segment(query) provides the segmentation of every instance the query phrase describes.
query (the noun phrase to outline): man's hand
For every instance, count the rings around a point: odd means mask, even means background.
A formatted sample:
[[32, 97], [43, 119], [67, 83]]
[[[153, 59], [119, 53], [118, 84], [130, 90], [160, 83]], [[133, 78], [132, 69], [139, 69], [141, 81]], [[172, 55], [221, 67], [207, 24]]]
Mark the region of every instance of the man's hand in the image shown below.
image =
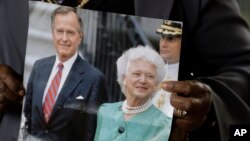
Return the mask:
[[21, 105], [22, 103], [23, 96], [25, 95], [25, 90], [22, 83], [22, 79], [20, 75], [15, 72], [12, 68], [6, 65], [2, 64], [0, 64], [0, 112], [3, 112], [10, 108], [14, 107], [18, 105]]
[[187, 131], [191, 131], [198, 128], [203, 124], [210, 109], [210, 108], [212, 101], [211, 90], [209, 86], [198, 81], [167, 81], [162, 83], [162, 88], [165, 90], [173, 93], [171, 96], [171, 105], [175, 108], [174, 117], [174, 127], [180, 129]]

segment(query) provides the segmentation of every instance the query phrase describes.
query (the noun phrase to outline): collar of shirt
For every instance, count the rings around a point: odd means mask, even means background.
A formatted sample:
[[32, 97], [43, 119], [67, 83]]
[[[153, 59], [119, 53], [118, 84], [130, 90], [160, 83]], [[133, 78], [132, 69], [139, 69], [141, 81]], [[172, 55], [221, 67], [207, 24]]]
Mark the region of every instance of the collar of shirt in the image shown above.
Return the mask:
[[69, 72], [69, 70], [70, 70], [78, 55], [77, 51], [73, 56], [66, 61], [64, 62], [60, 62], [59, 58], [57, 53], [56, 58], [56, 60], [53, 67], [53, 70], [58, 70], [57, 65], [60, 63], [62, 63], [64, 65], [63, 72], [64, 73], [65, 72]]
[[170, 64], [165, 64], [164, 69], [165, 67], [166, 73], [166, 75], [164, 79], [162, 80], [178, 80], [179, 65], [179, 61], [178, 63]]

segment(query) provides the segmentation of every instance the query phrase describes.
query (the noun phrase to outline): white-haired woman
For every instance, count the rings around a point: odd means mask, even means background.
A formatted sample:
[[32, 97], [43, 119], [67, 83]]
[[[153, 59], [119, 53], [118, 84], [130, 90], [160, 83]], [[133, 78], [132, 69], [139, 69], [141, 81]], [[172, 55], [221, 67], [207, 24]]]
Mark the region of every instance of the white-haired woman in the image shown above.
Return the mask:
[[118, 82], [126, 98], [126, 101], [109, 104], [103, 104], [99, 109], [98, 113], [97, 128], [95, 136], [95, 141], [164, 141], [168, 141], [169, 135], [172, 120], [159, 110], [152, 104], [152, 97], [158, 85], [165, 76], [164, 62], [158, 53], [149, 47], [140, 46], [135, 48], [132, 48], [125, 52], [117, 61], [117, 66]]

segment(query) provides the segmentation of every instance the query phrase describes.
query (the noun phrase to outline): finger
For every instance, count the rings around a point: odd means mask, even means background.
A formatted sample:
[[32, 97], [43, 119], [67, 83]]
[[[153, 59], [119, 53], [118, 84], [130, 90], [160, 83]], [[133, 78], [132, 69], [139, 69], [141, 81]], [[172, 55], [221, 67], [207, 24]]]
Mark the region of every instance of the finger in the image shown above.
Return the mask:
[[17, 73], [10, 67], [4, 64], [0, 64], [0, 78], [1, 78], [3, 82], [5, 82], [8, 87], [17, 95], [22, 97], [23, 95], [24, 97], [25, 91], [22, 83], [22, 79], [21, 76]]
[[201, 116], [200, 113], [196, 112], [198, 113], [194, 113], [186, 115], [184, 118], [175, 118], [174, 121], [175, 127], [179, 127], [178, 128], [186, 130], [191, 131], [200, 127], [203, 123], [205, 119], [205, 116]]
[[202, 83], [197, 81], [166, 81], [161, 84], [161, 85], [164, 90], [175, 93], [182, 94], [186, 96], [196, 96], [198, 97], [203, 94], [209, 91], [206, 86]]
[[6, 79], [9, 73], [7, 72], [11, 71], [11, 68], [8, 66], [4, 64], [0, 64], [0, 79], [4, 80], [5, 79]]
[[0, 93], [4, 92], [6, 89], [6, 85], [0, 78]]
[[12, 76], [8, 75], [10, 76], [5, 79], [5, 83], [7, 84], [11, 91], [13, 91], [14, 95], [15, 93], [16, 95], [21, 97], [24, 96], [25, 93], [24, 88], [22, 83], [17, 80], [17, 79]]
[[175, 93], [180, 93], [185, 94], [190, 93], [190, 90], [192, 86], [191, 86], [192, 84], [190, 82], [186, 81], [166, 81], [162, 83], [162, 86], [164, 90]]
[[7, 89], [5, 91], [1, 93], [6, 99], [13, 102], [20, 101], [19, 96], [18, 96], [12, 92], [9, 88], [5, 88]]
[[177, 128], [189, 131], [191, 131], [198, 128], [202, 125], [203, 121], [202, 121], [199, 119], [197, 119], [192, 117], [188, 118], [190, 117], [187, 117], [183, 119], [175, 119], [174, 123]]
[[202, 101], [203, 103], [202, 99], [198, 98], [187, 97], [179, 96], [175, 94], [172, 94], [170, 98], [170, 101], [171, 105], [177, 109], [179, 109], [183, 111], [187, 111], [188, 113], [192, 112], [196, 112], [200, 110], [202, 106]]
[[[21, 101], [22, 99], [22, 97], [16, 94], [11, 90], [9, 88], [1, 79], [0, 81], [0, 94], [2, 98], [1, 99], [2, 101], [5, 100], [3, 101], [8, 100], [14, 102]], [[21, 91], [20, 93], [22, 93]]]
[[4, 102], [4, 98], [3, 93], [2, 95], [0, 90], [0, 103]]

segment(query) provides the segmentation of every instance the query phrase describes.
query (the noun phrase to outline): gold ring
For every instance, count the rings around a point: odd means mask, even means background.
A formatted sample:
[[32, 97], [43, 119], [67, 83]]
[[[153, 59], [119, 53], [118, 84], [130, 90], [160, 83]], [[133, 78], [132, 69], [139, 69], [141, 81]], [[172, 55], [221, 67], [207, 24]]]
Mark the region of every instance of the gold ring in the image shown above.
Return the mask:
[[187, 114], [187, 112], [185, 111], [179, 110], [181, 109], [174, 109], [174, 116], [178, 118], [184, 118]]

